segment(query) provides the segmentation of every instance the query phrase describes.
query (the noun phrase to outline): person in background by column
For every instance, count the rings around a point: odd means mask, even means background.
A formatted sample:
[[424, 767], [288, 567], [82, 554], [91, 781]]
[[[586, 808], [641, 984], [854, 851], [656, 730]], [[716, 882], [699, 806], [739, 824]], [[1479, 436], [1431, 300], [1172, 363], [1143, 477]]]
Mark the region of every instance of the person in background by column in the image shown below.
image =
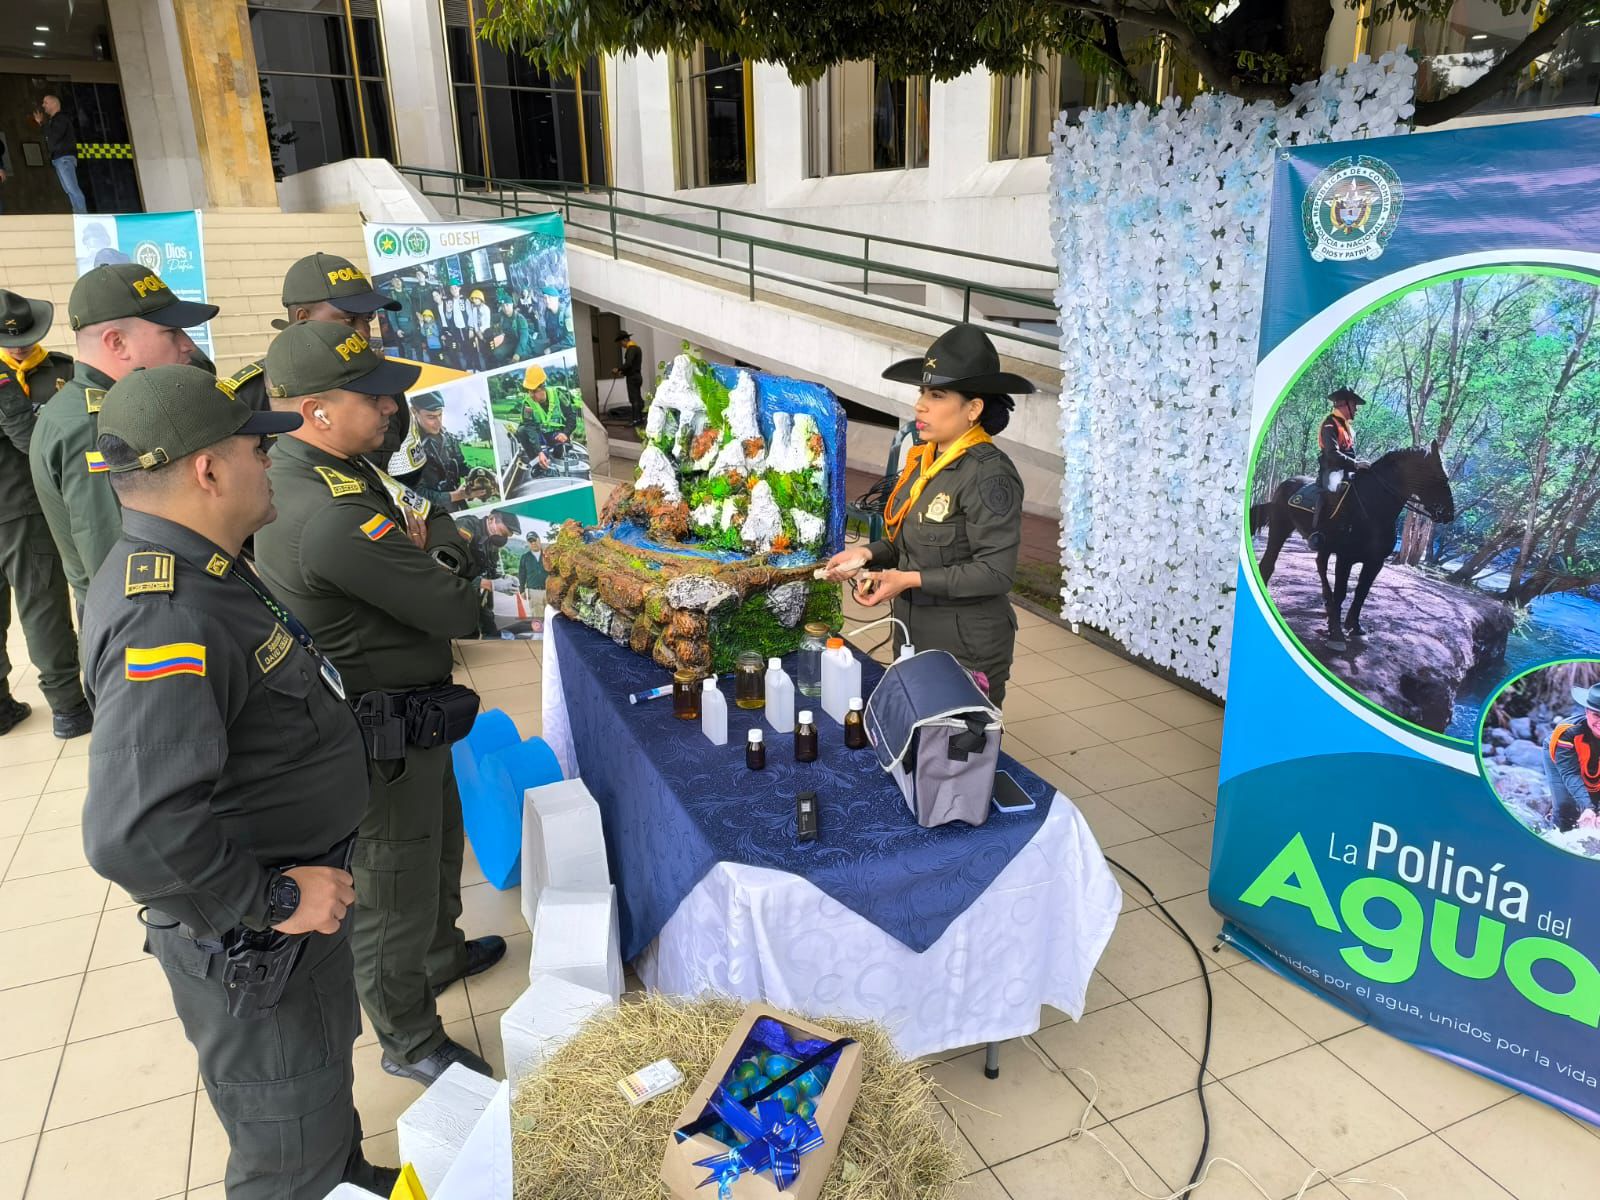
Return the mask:
[[45, 93], [33, 118], [41, 127], [46, 137], [47, 153], [57, 174], [58, 179], [74, 213], [81, 214], [87, 211], [86, 202], [77, 177], [77, 133], [74, 121], [62, 110], [59, 97], [53, 93]]
[[79, 278], [69, 296], [68, 311], [78, 350], [74, 376], [40, 409], [28, 455], [35, 489], [80, 610], [92, 577], [121, 533], [119, 504], [104, 476], [107, 467], [96, 447], [97, 415], [110, 386], [139, 368], [191, 363], [196, 346], [183, 330], [210, 321], [219, 311], [216, 306], [180, 300], [157, 275], [139, 263], [97, 266]]
[[346, 1181], [389, 1195], [399, 1172], [367, 1163], [353, 1097], [353, 1044], [360, 1031], [348, 926], [354, 896], [347, 861], [364, 802], [366, 768], [359, 726], [343, 700], [341, 682], [295, 617], [274, 598], [240, 554], [244, 539], [275, 517], [265, 452], [270, 438], [298, 426], [297, 415], [251, 412], [201, 369], [179, 364], [138, 371], [108, 390], [98, 446], [123, 504], [125, 529], [90, 588], [84, 626], [86, 679], [99, 719], [90, 759], [82, 838], [90, 865], [144, 905], [145, 949], [161, 965], [186, 1036], [198, 1053], [199, 1075], [230, 1144], [224, 1184], [229, 1200], [316, 1200]]
[[447, 702], [461, 715], [476, 714], [477, 695], [452, 685], [452, 639], [477, 633], [482, 593], [492, 585], [472, 579], [467, 545], [452, 521], [420, 497], [395, 496], [366, 458], [380, 447], [398, 395], [414, 386], [422, 368], [381, 357], [363, 336], [340, 325], [306, 321], [289, 326], [269, 348], [265, 367], [274, 411], [298, 414], [305, 422], [272, 449], [271, 477], [280, 517], [256, 536], [257, 561], [267, 583], [302, 619], [339, 671], [368, 735], [370, 789], [352, 863], [359, 903], [352, 928], [358, 991], [383, 1049], [382, 1070], [429, 1086], [454, 1062], [488, 1076], [485, 1060], [447, 1036], [435, 1000], [452, 983], [489, 968], [504, 956], [507, 944], [499, 936], [467, 940], [458, 927], [464, 846], [461, 803], [448, 742], [465, 734], [450, 724], [422, 741], [414, 737]]
[[615, 339], [621, 348], [621, 363], [612, 375], [625, 378], [632, 422], [635, 427], [641, 427], [646, 423], [642, 390], [642, 351], [629, 332], [624, 330], [619, 333]]
[[78, 641], [71, 622], [65, 573], [35, 492], [27, 459], [38, 408], [73, 374], [73, 360], [40, 346], [53, 321], [53, 305], [0, 290], [0, 735], [27, 718], [30, 707], [12, 697], [9, 690], [10, 663], [6, 649], [13, 595], [30, 657], [38, 671], [40, 688], [52, 711], [54, 736], [67, 740], [90, 732], [92, 721], [79, 679]]

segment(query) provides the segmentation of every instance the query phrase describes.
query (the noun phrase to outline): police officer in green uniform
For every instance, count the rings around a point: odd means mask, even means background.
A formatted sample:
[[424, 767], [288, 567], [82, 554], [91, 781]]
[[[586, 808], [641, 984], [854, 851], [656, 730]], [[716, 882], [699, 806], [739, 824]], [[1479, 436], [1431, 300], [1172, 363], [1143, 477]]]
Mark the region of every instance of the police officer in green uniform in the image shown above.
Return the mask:
[[82, 830], [92, 867], [141, 901], [147, 951], [161, 963], [213, 1107], [230, 1141], [225, 1187], [230, 1200], [318, 1200], [345, 1179], [388, 1195], [399, 1172], [367, 1164], [354, 1102], [352, 1049], [360, 1027], [346, 914], [356, 897], [345, 864], [363, 803], [367, 774], [359, 727], [340, 694], [340, 682], [299, 624], [238, 555], [245, 537], [273, 518], [265, 441], [297, 425], [299, 417], [250, 411], [199, 368], [177, 364], [136, 372], [109, 389], [99, 416], [99, 448], [123, 505], [124, 529], [89, 588], [84, 627], [84, 666], [97, 717]]
[[189, 362], [196, 347], [184, 330], [211, 320], [219, 311], [216, 306], [180, 300], [159, 277], [137, 262], [97, 266], [78, 279], [69, 297], [68, 312], [76, 337], [77, 361], [73, 377], [40, 409], [29, 451], [30, 468], [36, 491], [78, 605], [82, 606], [92, 577], [121, 533], [120, 511], [95, 444], [96, 419], [107, 388], [136, 369]]
[[480, 616], [480, 636], [492, 639], [500, 636], [495, 622], [492, 600], [493, 582], [503, 576], [501, 551], [517, 526], [514, 518], [498, 510], [481, 515], [461, 515], [454, 518], [469, 555], [468, 573], [476, 580], [491, 584], [482, 589]]
[[27, 458], [38, 410], [74, 372], [72, 359], [39, 346], [53, 322], [53, 305], [0, 290], [0, 735], [27, 718], [31, 707], [11, 696], [8, 682], [11, 666], [6, 647], [13, 597], [42, 692], [52, 711], [54, 735], [65, 740], [90, 732], [91, 717], [79, 680], [78, 644], [68, 604], [66, 581], [59, 555], [34, 490]]
[[1021, 539], [1022, 483], [1013, 463], [991, 440], [1008, 424], [1014, 395], [1033, 392], [1031, 381], [1000, 370], [999, 356], [986, 334], [965, 323], [943, 334], [922, 358], [898, 361], [884, 372], [884, 378], [920, 386], [914, 414], [922, 444], [915, 447], [884, 511], [888, 539], [836, 554], [827, 565], [830, 579], [854, 578], [865, 568], [882, 569], [857, 582], [857, 597], [869, 607], [891, 601], [893, 614], [908, 625], [911, 643], [919, 650], [944, 649], [965, 666], [986, 676], [990, 698], [1002, 703], [1013, 658], [1016, 623], [1009, 600]]
[[[400, 301], [377, 292], [368, 276], [346, 258], [318, 251], [294, 262], [284, 276], [281, 297], [287, 318], [273, 323], [280, 329], [300, 319], [340, 323], [370, 338], [370, 329], [374, 314], [381, 310], [396, 312], [402, 308]], [[240, 368], [226, 382], [235, 395], [255, 410], [265, 411], [269, 406], [263, 359]]]
[[526, 316], [517, 309], [514, 299], [509, 293], [502, 293], [496, 322], [490, 331], [487, 344], [491, 365], [501, 366], [534, 357], [543, 351], [536, 348], [533, 330]]
[[486, 499], [493, 494], [492, 476], [472, 478], [458, 437], [443, 427], [444, 400], [437, 392], [425, 392], [408, 398], [412, 419], [407, 440], [390, 459], [389, 473], [417, 491], [441, 512], [456, 512], [475, 501]]
[[569, 389], [549, 384], [545, 370], [535, 363], [525, 370], [523, 381], [522, 419], [512, 436], [532, 469], [550, 470], [552, 456], [562, 456], [565, 447], [577, 436], [581, 399]]
[[487, 1063], [447, 1037], [437, 1014], [434, 995], [455, 980], [488, 968], [506, 952], [500, 937], [465, 941], [458, 927], [464, 831], [448, 741], [463, 735], [477, 709], [477, 696], [451, 684], [451, 639], [477, 633], [481, 586], [471, 578], [463, 541], [453, 522], [414, 493], [397, 496], [364, 457], [380, 444], [397, 395], [413, 385], [421, 368], [383, 359], [363, 336], [342, 325], [297, 321], [273, 342], [265, 363], [274, 410], [301, 414], [305, 423], [273, 448], [271, 475], [280, 517], [256, 536], [257, 562], [275, 593], [301, 617], [340, 672], [365, 729], [372, 784], [352, 860], [358, 898], [352, 933], [358, 990], [382, 1045], [384, 1070], [428, 1085], [455, 1061], [487, 1075]]

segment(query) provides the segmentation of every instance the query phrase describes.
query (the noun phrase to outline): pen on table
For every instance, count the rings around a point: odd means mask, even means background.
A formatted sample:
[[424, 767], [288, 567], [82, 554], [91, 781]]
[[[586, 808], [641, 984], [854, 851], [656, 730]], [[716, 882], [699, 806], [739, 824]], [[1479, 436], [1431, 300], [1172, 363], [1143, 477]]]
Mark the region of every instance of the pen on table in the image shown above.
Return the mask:
[[[661, 686], [636, 693], [631, 693], [628, 698], [631, 705], [652, 699], [666, 696], [672, 693], [674, 685], [669, 683]], [[720, 680], [733, 678], [733, 671], [717, 676]]]

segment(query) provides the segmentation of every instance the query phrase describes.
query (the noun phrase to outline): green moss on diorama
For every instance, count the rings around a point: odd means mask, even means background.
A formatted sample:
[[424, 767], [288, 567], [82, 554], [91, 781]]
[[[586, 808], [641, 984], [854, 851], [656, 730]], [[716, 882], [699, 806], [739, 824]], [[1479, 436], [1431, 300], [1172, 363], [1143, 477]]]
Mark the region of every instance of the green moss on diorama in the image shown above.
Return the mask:
[[667, 609], [664, 591], [656, 591], [646, 594], [643, 610], [644, 614], [652, 624], [661, 625], [667, 620]]
[[684, 351], [689, 358], [693, 368], [693, 380], [696, 391], [705, 409], [709, 425], [718, 429], [719, 445], [725, 443], [729, 436], [725, 423], [726, 412], [732, 392], [719, 381], [713, 368], [685, 342]]
[[781, 624], [767, 605], [764, 593], [753, 596], [727, 615], [713, 620], [710, 636], [714, 669], [719, 673], [732, 670], [739, 655], [747, 651], [755, 651], [765, 658], [786, 655], [798, 649], [804, 637], [804, 624], [823, 621], [830, 629], [838, 629], [842, 621], [841, 589], [837, 584], [813, 582], [801, 622], [792, 629]]

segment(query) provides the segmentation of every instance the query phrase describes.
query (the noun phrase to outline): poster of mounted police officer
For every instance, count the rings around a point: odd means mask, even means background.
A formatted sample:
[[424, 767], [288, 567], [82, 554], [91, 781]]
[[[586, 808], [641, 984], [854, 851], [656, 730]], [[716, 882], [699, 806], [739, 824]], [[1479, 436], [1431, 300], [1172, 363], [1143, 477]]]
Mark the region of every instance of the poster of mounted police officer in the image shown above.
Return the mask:
[[1600, 877], [1600, 437], [1600, 120], [1575, 118], [1284, 150], [1276, 168], [1255, 396], [1210, 891], [1228, 942], [1282, 975], [1385, 1031], [1597, 1124], [1600, 1117], [1600, 932], [1591, 901]]
[[539, 637], [542, 629], [542, 569], [536, 563], [543, 537], [569, 518], [592, 524], [596, 517], [577, 360], [562, 219], [552, 214], [493, 221], [365, 227], [375, 287], [401, 307], [377, 314], [385, 355], [419, 363], [424, 373], [408, 397], [410, 432], [389, 463], [389, 472], [438, 509], [451, 513], [496, 587], [486, 598], [481, 631], [485, 637]]

